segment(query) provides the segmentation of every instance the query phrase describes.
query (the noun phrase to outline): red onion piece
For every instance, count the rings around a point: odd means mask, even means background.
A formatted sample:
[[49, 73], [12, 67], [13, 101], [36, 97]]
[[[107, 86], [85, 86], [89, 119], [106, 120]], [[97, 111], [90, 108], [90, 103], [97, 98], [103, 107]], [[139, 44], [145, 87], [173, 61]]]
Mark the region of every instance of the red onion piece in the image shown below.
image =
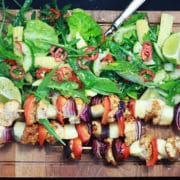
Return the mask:
[[87, 122], [91, 122], [90, 121], [91, 114], [90, 107], [87, 103], [80, 114], [80, 116], [82, 120], [83, 121], [87, 123]]
[[69, 118], [73, 116], [76, 116], [77, 114], [77, 110], [75, 100], [73, 98], [69, 98], [71, 99], [68, 99], [66, 103], [63, 107], [62, 111], [63, 111], [64, 118]]
[[180, 102], [175, 106], [174, 113], [174, 120], [179, 131], [180, 129]]
[[10, 127], [11, 128], [8, 127], [0, 126], [0, 144], [6, 143], [12, 141], [13, 137], [13, 133], [12, 135], [13, 131], [12, 133], [13, 129]]
[[97, 95], [93, 97], [92, 96], [90, 104], [91, 106], [96, 105], [102, 103], [102, 96], [101, 95]]
[[140, 120], [137, 120], [136, 123], [137, 127], [136, 140], [140, 139], [142, 132], [142, 125]]
[[115, 118], [118, 119], [122, 116], [125, 111], [126, 107], [125, 103], [122, 101], [120, 101], [118, 105], [118, 110], [115, 114]]
[[109, 143], [105, 143], [97, 140], [93, 140], [92, 145], [92, 151], [94, 155], [95, 155], [97, 159], [102, 159], [102, 155], [103, 157], [105, 153], [109, 147]]

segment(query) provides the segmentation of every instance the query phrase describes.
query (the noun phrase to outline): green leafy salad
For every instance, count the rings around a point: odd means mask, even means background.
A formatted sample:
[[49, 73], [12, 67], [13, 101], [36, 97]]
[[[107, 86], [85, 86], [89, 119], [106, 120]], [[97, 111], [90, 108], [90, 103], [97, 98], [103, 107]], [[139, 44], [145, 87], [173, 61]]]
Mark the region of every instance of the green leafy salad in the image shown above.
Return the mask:
[[34, 11], [31, 7], [32, 0], [26, 0], [22, 6], [19, 3], [20, 8], [17, 14], [13, 15], [7, 8], [4, 0], [2, 0], [1, 7], [2, 20], [0, 26], [0, 76], [3, 78], [0, 84], [7, 80], [12, 81], [16, 90], [9, 93], [0, 92], [0, 100], [3, 101], [8, 98], [9, 94], [13, 95], [17, 97], [17, 89], [19, 90], [21, 98], [23, 104], [27, 95], [34, 94], [37, 100], [42, 99], [47, 100], [52, 92], [57, 92], [62, 95], [82, 98], [85, 102], [89, 103], [89, 98], [98, 94], [104, 95], [117, 94], [122, 100], [137, 99], [146, 99], [154, 97], [163, 99], [168, 105], [173, 106], [180, 102], [180, 32], [172, 32], [173, 18], [170, 14], [162, 14], [160, 23], [155, 25], [150, 25], [146, 13], [135, 13], [127, 20], [123, 24], [115, 33], [107, 37], [104, 37], [102, 27], [93, 19], [92, 15], [81, 9], [71, 9], [71, 5], [67, 5], [62, 8], [58, 7], [56, 0], [53, 0], [51, 4], [46, 4], [38, 11]]

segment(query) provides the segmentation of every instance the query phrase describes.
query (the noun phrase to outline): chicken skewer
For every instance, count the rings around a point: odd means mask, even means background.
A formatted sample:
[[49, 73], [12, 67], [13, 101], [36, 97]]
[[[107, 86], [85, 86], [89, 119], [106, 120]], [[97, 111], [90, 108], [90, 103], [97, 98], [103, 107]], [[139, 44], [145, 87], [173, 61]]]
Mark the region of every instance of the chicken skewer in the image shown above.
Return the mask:
[[44, 118], [49, 119], [59, 119], [62, 125], [67, 120], [72, 124], [78, 124], [83, 118], [84, 121], [89, 120], [90, 117], [94, 118], [102, 118], [102, 124], [107, 124], [116, 121], [116, 114], [120, 113], [124, 113], [126, 115], [130, 112], [134, 117], [135, 119], [139, 119], [147, 121], [152, 120], [153, 125], [159, 125], [164, 126], [171, 125], [176, 119], [176, 124], [179, 130], [180, 122], [180, 103], [174, 108], [166, 105], [163, 101], [159, 99], [139, 100], [133, 101], [129, 103], [120, 100], [116, 95], [112, 95], [103, 97], [97, 97], [91, 98], [91, 103], [89, 104], [84, 103], [80, 98], [66, 98], [62, 96], [52, 96], [52, 104], [44, 100], [40, 100], [39, 102], [35, 102], [35, 98], [34, 95], [30, 95], [25, 102], [24, 109], [21, 109], [20, 103], [15, 100], [11, 100], [6, 103], [0, 103], [0, 126], [11, 126], [15, 120], [21, 118], [23, 112], [27, 124], [30, 125], [38, 121], [38, 119]]
[[[107, 162], [113, 165], [118, 165], [119, 162], [126, 159], [130, 156], [140, 157], [138, 158], [145, 160], [147, 166], [153, 166], [159, 160], [163, 159], [174, 160], [179, 158], [180, 152], [180, 136], [175, 136], [168, 138], [165, 140], [161, 138], [155, 138], [149, 134], [145, 134], [140, 137], [141, 138], [136, 140], [128, 145], [125, 141], [118, 137], [117, 138], [107, 137], [103, 139], [99, 139], [94, 135], [91, 142], [87, 144], [89, 146], [83, 146], [83, 143], [79, 135], [75, 135], [75, 129], [72, 131], [74, 125], [65, 125], [66, 131], [60, 130], [63, 127], [54, 121], [51, 122], [56, 128], [56, 132], [59, 133], [65, 132], [66, 134], [63, 135], [66, 140], [66, 146], [63, 146], [66, 158], [75, 159], [81, 160], [82, 150], [91, 150], [94, 155], [99, 159], [105, 158]], [[23, 122], [16, 122], [14, 128], [14, 134], [19, 142], [26, 144], [31, 142], [26, 139], [33, 139], [33, 133], [36, 138], [36, 142], [34, 140], [34, 144], [38, 141], [39, 132], [34, 131], [33, 129], [37, 130], [37, 126], [32, 127], [31, 132], [29, 126], [25, 127], [26, 126]], [[46, 132], [46, 140], [49, 144], [53, 144], [57, 141], [47, 132]], [[25, 126], [23, 133], [21, 128], [20, 126]]]

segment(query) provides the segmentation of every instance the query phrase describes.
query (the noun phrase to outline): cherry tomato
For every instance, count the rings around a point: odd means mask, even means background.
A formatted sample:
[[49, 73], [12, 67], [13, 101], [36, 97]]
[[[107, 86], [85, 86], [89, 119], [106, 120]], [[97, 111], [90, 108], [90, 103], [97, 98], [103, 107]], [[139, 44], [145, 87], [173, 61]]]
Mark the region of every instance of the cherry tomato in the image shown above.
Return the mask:
[[[141, 71], [140, 70], [139, 75], [143, 77], [144, 82], [149, 82], [153, 80], [155, 76], [155, 75], [151, 70], [145, 69]], [[148, 78], [144, 75], [149, 75], [152, 77]]]
[[152, 58], [152, 43], [150, 42], [144, 42], [142, 47], [141, 56], [142, 60], [145, 62], [147, 62], [151, 60]]
[[88, 46], [90, 47], [86, 48], [85, 53], [90, 54], [88, 53], [93, 53], [89, 55], [87, 55], [86, 54], [85, 59], [89, 61], [94, 61], [98, 58], [99, 54], [99, 53], [96, 52], [95, 55], [93, 52], [96, 48], [92, 46]]
[[155, 138], [153, 138], [151, 142], [152, 146], [152, 152], [151, 159], [147, 161], [146, 162], [146, 166], [149, 167], [155, 165], [158, 159], [158, 152], [157, 143], [157, 139]]
[[36, 122], [36, 110], [37, 104], [35, 100], [35, 96], [32, 94], [28, 96], [25, 101], [24, 106], [24, 112], [25, 120], [27, 125], [31, 125]]
[[108, 96], [105, 96], [103, 99], [102, 103], [104, 107], [104, 113], [103, 114], [101, 123], [104, 125], [108, 123], [108, 120], [107, 122], [108, 118], [108, 113], [109, 113], [111, 109], [111, 105], [110, 100]]
[[24, 78], [25, 74], [25, 72], [21, 66], [15, 65], [13, 66], [12, 66], [10, 70], [10, 74], [13, 79], [17, 79], [18, 80]]
[[50, 72], [52, 70], [49, 68], [40, 68], [36, 70], [36, 78], [40, 79], [44, 78], [45, 74]]
[[91, 135], [89, 133], [87, 125], [85, 123], [81, 122], [80, 124], [76, 124], [76, 128], [78, 133], [78, 137], [81, 139], [82, 143], [86, 143], [89, 142]]
[[180, 64], [176, 65], [176, 68], [179, 69], [180, 69]]

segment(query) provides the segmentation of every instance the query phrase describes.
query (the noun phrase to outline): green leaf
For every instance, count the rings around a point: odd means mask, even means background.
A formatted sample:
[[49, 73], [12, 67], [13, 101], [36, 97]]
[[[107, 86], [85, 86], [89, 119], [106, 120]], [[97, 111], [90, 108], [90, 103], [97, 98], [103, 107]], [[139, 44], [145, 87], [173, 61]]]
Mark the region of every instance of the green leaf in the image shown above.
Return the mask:
[[46, 129], [48, 130], [49, 134], [53, 135], [59, 142], [65, 146], [66, 146], [65, 142], [61, 139], [55, 131], [51, 126], [48, 120], [46, 119], [39, 119], [39, 123], [43, 124]]
[[72, 15], [66, 18], [66, 20], [68, 24], [70, 31], [70, 33], [73, 39], [77, 38], [76, 37], [76, 33], [79, 32], [81, 36], [82, 36], [84, 40], [88, 42], [90, 39], [91, 38], [96, 38], [102, 35], [102, 30], [99, 24], [92, 18], [90, 14], [86, 13], [84, 10], [80, 9], [75, 9], [72, 11]]
[[24, 31], [24, 38], [25, 42], [27, 40], [31, 43], [32, 47], [31, 47], [35, 56], [39, 54], [44, 55], [48, 54], [51, 46], [51, 44], [45, 42], [47, 41], [52, 42], [50, 43], [54, 44], [58, 43], [58, 36], [55, 31], [53, 27], [50, 26], [46, 23], [40, 20], [30, 20], [28, 21], [27, 21], [25, 30]]
[[127, 21], [126, 20], [123, 24], [123, 26], [135, 25], [137, 20], [142, 19], [144, 19], [146, 15], [146, 13], [135, 13], [131, 16], [130, 17]]

